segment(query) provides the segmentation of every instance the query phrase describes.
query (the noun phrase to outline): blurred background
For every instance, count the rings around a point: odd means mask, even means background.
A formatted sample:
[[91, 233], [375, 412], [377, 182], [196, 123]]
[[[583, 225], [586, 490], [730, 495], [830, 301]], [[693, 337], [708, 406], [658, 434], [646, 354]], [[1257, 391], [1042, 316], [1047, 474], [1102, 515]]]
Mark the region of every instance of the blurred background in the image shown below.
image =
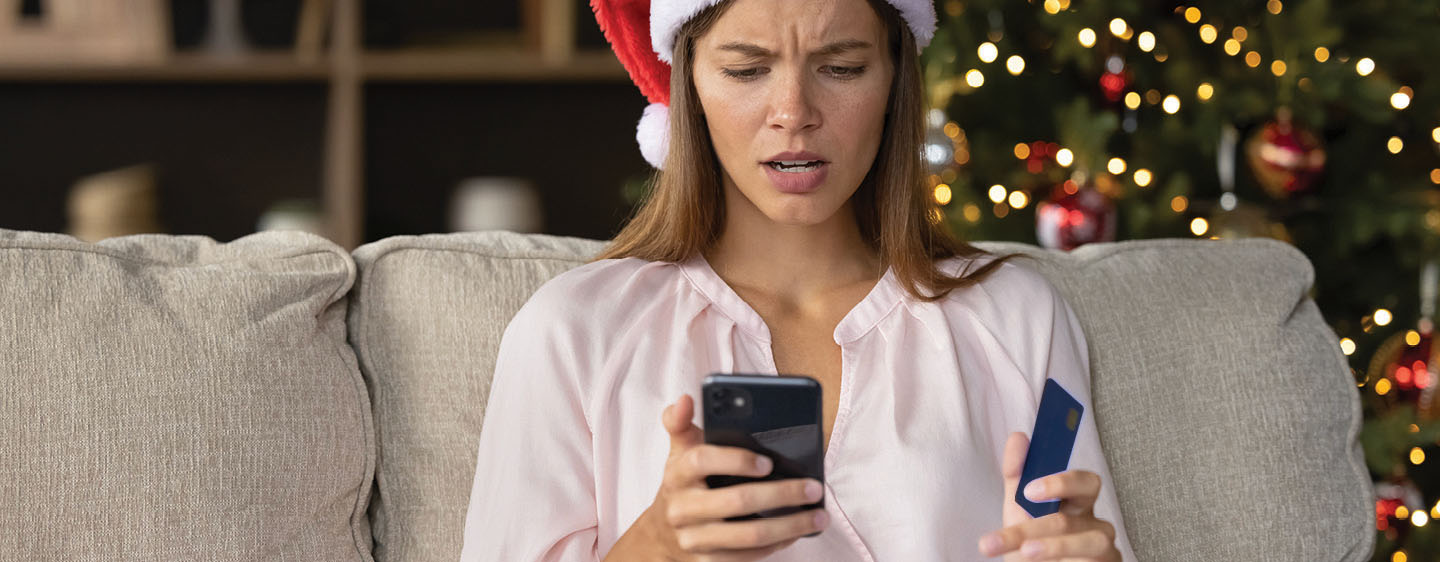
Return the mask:
[[[1361, 440], [1376, 487], [1376, 560], [1440, 560], [1440, 421], [1435, 391], [1440, 348], [1432, 343], [1440, 250], [1440, 72], [1440, 3], [1432, 1], [1249, 0], [1229, 2], [1030, 0], [936, 0], [940, 26], [923, 59], [929, 109], [925, 150], [934, 218], [970, 240], [1014, 240], [1066, 251], [1089, 243], [1148, 238], [1272, 238], [1299, 248], [1316, 266], [1314, 295], [1352, 369], [1365, 414]], [[140, 232], [206, 235], [224, 241], [268, 228], [296, 228], [321, 233], [347, 248], [393, 235], [495, 229], [607, 239], [615, 234], [644, 192], [650, 171], [634, 145], [634, 128], [645, 103], [609, 50], [584, 0], [0, 0], [0, 228], [66, 232], [87, 240]]]

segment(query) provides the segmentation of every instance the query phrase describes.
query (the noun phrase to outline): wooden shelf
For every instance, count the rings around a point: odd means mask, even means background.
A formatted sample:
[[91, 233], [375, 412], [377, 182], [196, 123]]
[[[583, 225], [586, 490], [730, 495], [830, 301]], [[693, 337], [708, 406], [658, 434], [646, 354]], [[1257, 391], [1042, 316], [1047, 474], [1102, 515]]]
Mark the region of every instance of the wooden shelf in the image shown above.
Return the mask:
[[624, 81], [629, 76], [611, 51], [577, 52], [565, 62], [549, 62], [539, 53], [513, 49], [418, 49], [387, 52], [371, 51], [362, 55], [362, 74], [366, 80], [379, 81]]
[[323, 81], [328, 78], [329, 66], [323, 59], [309, 62], [302, 61], [289, 51], [248, 54], [232, 58], [224, 58], [206, 54], [190, 53], [176, 53], [161, 61], [138, 63], [69, 62], [26, 63], [0, 62], [0, 81], [15, 82], [292, 82]]

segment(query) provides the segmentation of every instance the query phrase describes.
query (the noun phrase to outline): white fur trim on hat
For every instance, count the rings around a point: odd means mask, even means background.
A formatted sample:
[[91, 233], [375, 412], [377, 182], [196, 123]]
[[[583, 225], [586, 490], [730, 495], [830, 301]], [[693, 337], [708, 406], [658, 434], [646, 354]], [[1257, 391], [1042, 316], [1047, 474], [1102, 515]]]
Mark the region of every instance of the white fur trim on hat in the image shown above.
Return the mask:
[[[705, 9], [720, 2], [722, 0], [652, 0], [650, 7], [650, 28], [652, 47], [660, 59], [671, 64], [676, 34], [685, 23]], [[914, 36], [919, 50], [927, 46], [933, 37], [936, 26], [936, 16], [932, 0], [885, 0], [898, 10]]]
[[646, 107], [638, 124], [636, 138], [643, 156], [650, 165], [657, 169], [661, 169], [668, 152], [669, 118], [669, 111], [667, 105], [652, 103]]

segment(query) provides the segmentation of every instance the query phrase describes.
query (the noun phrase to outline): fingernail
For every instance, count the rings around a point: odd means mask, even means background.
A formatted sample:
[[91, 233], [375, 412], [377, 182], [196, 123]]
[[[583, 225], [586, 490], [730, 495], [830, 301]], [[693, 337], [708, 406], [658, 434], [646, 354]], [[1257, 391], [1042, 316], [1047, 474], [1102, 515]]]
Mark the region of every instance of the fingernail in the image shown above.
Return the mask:
[[768, 457], [762, 456], [758, 456], [756, 462], [756, 468], [763, 474], [769, 474], [772, 468], [772, 462]]
[[995, 534], [984, 535], [980, 540], [980, 546], [981, 552], [987, 556], [994, 556], [1001, 547], [1001, 539]]
[[818, 481], [812, 480], [805, 485], [804, 492], [807, 500], [814, 502], [820, 499], [822, 492], [822, 486]]
[[823, 510], [817, 510], [814, 519], [815, 528], [823, 530], [827, 527], [829, 520], [828, 514]]
[[1038, 555], [1042, 552], [1043, 548], [1039, 542], [1033, 541], [1028, 541], [1021, 546], [1021, 553], [1028, 557], [1034, 557]]
[[1044, 490], [1045, 486], [1043, 482], [1037, 480], [1032, 482], [1026, 486], [1024, 493], [1027, 499], [1031, 501], [1041, 501], [1045, 499], [1044, 494]]

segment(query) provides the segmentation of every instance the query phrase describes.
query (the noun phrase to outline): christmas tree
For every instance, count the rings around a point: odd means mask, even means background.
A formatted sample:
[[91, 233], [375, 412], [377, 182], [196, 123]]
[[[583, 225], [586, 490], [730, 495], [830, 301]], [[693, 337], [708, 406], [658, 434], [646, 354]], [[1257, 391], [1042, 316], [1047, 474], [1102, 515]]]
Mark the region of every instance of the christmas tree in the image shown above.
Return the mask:
[[1361, 392], [1365, 420], [1361, 440], [1377, 489], [1377, 560], [1440, 560], [1440, 531], [1428, 519], [1440, 516], [1440, 405], [1433, 405], [1438, 347], [1431, 347], [1440, 225], [1440, 75], [1430, 71], [1440, 50], [1440, 5], [1434, 2], [1255, 1], [1181, 4], [1135, 0], [1084, 2], [1077, 0], [938, 0], [940, 26], [923, 59], [931, 106], [926, 151], [940, 219], [973, 240], [1018, 240], [1066, 250], [1088, 242], [1159, 237], [1221, 238], [1263, 236], [1287, 241], [1305, 253], [1316, 268], [1315, 299], [1339, 338]]

